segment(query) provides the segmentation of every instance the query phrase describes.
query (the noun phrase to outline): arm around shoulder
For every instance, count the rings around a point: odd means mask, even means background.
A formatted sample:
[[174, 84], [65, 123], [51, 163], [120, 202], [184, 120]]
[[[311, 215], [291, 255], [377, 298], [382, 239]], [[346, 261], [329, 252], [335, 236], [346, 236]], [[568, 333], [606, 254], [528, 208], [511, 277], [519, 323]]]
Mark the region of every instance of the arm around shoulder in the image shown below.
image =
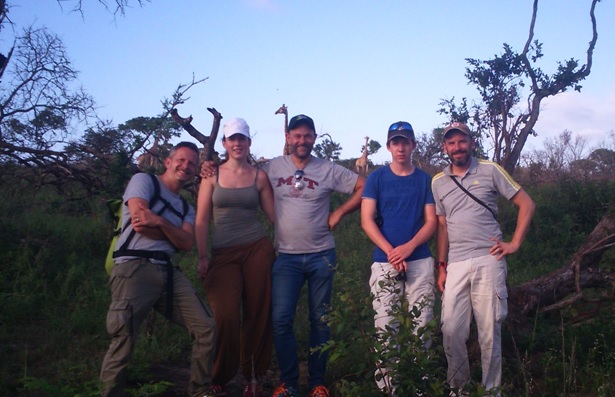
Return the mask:
[[261, 208], [269, 220], [273, 225], [275, 222], [274, 197], [273, 190], [268, 176], [265, 172], [261, 170], [258, 174], [257, 187], [259, 191], [260, 201]]
[[353, 191], [350, 198], [344, 203], [329, 215], [329, 227], [332, 231], [335, 227], [344, 216], [357, 210], [361, 207], [361, 203], [364, 185], [365, 185], [365, 178], [360, 175], [358, 175]]

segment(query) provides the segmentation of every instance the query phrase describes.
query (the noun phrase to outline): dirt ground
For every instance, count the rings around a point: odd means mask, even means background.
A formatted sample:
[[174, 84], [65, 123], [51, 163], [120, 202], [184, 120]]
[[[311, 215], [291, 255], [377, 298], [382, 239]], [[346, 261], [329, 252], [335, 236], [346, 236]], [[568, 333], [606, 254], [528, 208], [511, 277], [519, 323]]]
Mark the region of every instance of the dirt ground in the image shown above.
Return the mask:
[[[162, 397], [187, 397], [187, 392], [186, 388], [189, 378], [189, 366], [183, 366], [172, 363], [162, 363], [150, 366], [150, 374], [155, 381], [167, 381], [175, 385], [158, 396]], [[261, 388], [261, 397], [269, 397], [279, 382], [279, 372], [276, 370], [271, 370], [259, 384]], [[227, 384], [227, 397], [242, 397], [244, 389], [248, 382], [240, 372], [232, 381]], [[307, 367], [305, 363], [300, 363], [300, 383], [303, 385], [302, 389], [306, 388], [307, 380]], [[307, 390], [302, 390], [302, 393], [307, 393]]]

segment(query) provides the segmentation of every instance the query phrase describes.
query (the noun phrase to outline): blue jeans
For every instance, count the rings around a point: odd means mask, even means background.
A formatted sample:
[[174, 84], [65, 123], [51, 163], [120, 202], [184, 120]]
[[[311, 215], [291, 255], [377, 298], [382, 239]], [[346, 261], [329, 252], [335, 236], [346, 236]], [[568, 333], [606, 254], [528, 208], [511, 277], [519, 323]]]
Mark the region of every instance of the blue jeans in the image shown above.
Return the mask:
[[[327, 323], [327, 313], [330, 307], [333, 278], [336, 266], [335, 249], [331, 249], [320, 252], [305, 254], [291, 254], [279, 253], [272, 270], [272, 316], [274, 344], [281, 373], [281, 380], [288, 388], [296, 393], [298, 389], [299, 376], [297, 346], [293, 326], [296, 308], [302, 287], [307, 279], [308, 285], [309, 319], [310, 325], [309, 348], [314, 348], [328, 341], [330, 337], [330, 332]], [[327, 358], [326, 353], [317, 352], [309, 354], [308, 360], [309, 378], [309, 385], [310, 389], [324, 384]]]

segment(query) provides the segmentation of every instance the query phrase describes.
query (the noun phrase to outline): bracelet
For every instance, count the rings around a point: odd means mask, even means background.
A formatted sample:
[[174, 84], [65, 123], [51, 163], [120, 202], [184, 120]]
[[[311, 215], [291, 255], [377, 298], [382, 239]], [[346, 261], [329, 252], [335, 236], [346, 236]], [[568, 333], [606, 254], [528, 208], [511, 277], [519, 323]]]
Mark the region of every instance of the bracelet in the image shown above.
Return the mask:
[[444, 261], [439, 261], [436, 266], [438, 269], [442, 267], [445, 269], [447, 268], [447, 263]]

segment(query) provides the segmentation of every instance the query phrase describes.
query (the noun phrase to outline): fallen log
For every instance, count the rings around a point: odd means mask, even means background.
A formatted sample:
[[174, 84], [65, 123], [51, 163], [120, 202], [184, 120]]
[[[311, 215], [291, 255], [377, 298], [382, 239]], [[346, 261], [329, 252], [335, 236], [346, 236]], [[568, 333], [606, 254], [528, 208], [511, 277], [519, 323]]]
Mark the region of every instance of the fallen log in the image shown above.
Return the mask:
[[615, 273], [609, 269], [599, 268], [598, 266], [605, 252], [615, 246], [615, 206], [612, 206], [594, 229], [588, 236], [569, 262], [562, 267], [538, 278], [526, 282], [511, 289], [509, 296], [509, 309], [512, 315], [518, 314], [528, 316], [540, 312], [545, 312], [560, 309], [585, 299], [584, 290], [591, 288], [601, 288], [612, 287], [615, 277]]

